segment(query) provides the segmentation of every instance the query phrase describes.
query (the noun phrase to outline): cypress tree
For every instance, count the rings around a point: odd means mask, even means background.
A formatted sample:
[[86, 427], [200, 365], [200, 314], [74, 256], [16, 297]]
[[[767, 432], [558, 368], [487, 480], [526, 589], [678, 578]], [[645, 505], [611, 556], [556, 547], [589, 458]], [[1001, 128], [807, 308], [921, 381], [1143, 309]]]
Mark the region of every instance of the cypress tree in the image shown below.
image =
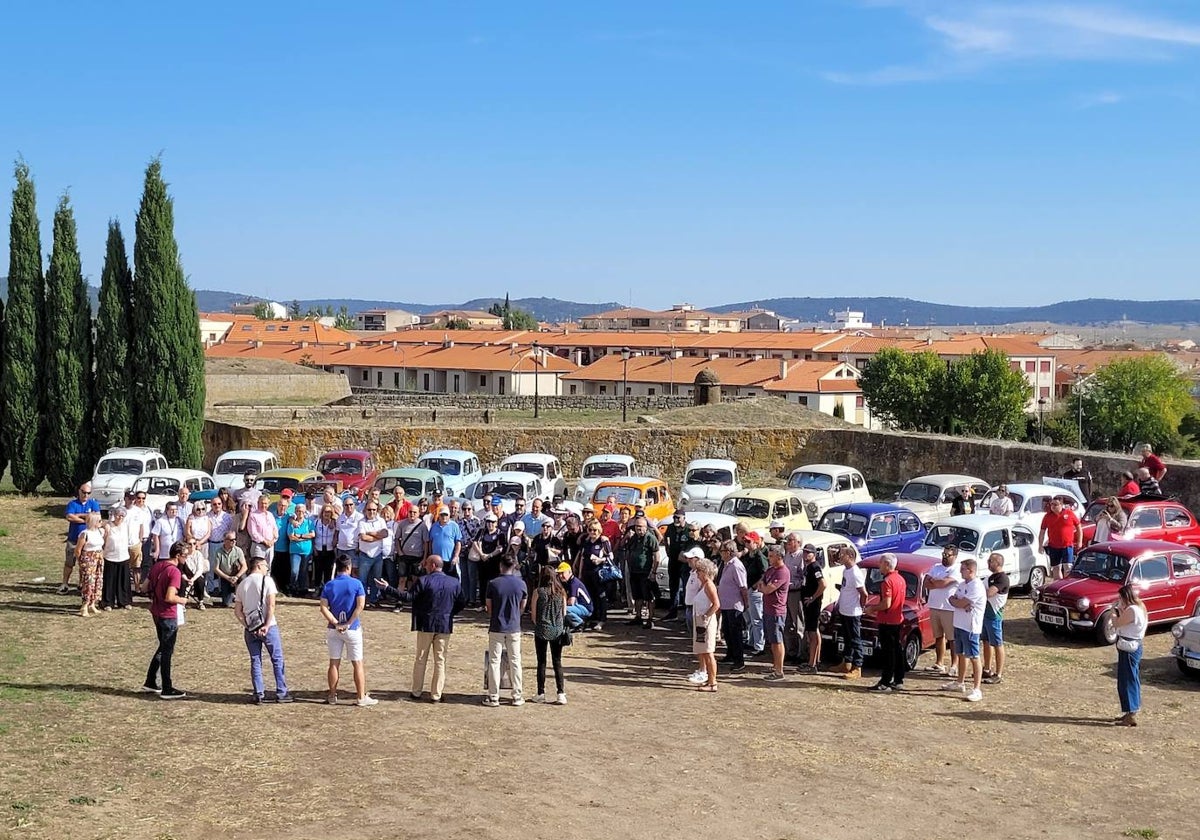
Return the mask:
[[60, 200], [54, 216], [52, 249], [46, 283], [44, 378], [47, 410], [45, 431], [46, 475], [53, 489], [60, 494], [69, 494], [90, 475], [91, 433], [89, 418], [92, 331], [90, 307], [79, 254], [76, 224], [68, 198], [65, 194]]
[[21, 492], [32, 493], [42, 481], [43, 471], [40, 429], [41, 380], [40, 376], [44, 298], [44, 281], [35, 192], [28, 167], [22, 160], [15, 165], [16, 186], [13, 192], [10, 232], [9, 292], [3, 350], [0, 360], [0, 400], [3, 404], [5, 422], [0, 429], [9, 458], [13, 482]]
[[111, 447], [131, 445], [133, 381], [131, 374], [129, 321], [131, 316], [132, 288], [132, 274], [129, 267], [126, 246], [119, 222], [109, 220], [106, 254], [99, 291], [99, 305], [96, 322], [95, 367], [93, 391], [95, 458]]
[[161, 161], [156, 159], [147, 167], [142, 198], [137, 217], [134, 253], [134, 280], [133, 357], [138, 367], [138, 386], [134, 412], [136, 437], [140, 445], [158, 446], [173, 467], [198, 467], [201, 463], [204, 397], [204, 356], [199, 334], [196, 301], [184, 278], [173, 228], [173, 204], [162, 176]]
[[[0, 475], [1, 477], [7, 467], [8, 461], [7, 453], [5, 447], [5, 442], [2, 434], [0, 434]], [[5, 308], [3, 298], [0, 298], [0, 352], [4, 347], [4, 332], [5, 328], [4, 311]], [[3, 400], [0, 400], [0, 430], [5, 426], [6, 413]]]

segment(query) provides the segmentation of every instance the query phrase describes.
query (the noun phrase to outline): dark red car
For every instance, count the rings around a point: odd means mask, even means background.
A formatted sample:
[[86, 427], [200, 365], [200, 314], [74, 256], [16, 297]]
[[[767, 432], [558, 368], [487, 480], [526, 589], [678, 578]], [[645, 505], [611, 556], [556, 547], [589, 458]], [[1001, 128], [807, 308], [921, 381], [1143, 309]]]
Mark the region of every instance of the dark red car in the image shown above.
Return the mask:
[[1098, 644], [1114, 644], [1116, 636], [1112, 611], [1120, 587], [1127, 582], [1135, 586], [1146, 605], [1150, 624], [1168, 622], [1200, 614], [1200, 550], [1160, 540], [1129, 540], [1096, 544], [1085, 549], [1079, 554], [1069, 577], [1047, 584], [1034, 597], [1033, 614], [1038, 626], [1047, 634], [1067, 631], [1091, 634]]
[[321, 456], [314, 468], [327, 480], [341, 482], [342, 491], [353, 492], [358, 498], [362, 498], [367, 489], [373, 486], [380, 473], [372, 453], [366, 450], [341, 450], [329, 452]]
[[[924, 593], [925, 576], [933, 566], [941, 563], [940, 558], [911, 554], [897, 554], [897, 568], [906, 583], [903, 632], [905, 656], [910, 670], [914, 668], [921, 653], [934, 646], [934, 637], [930, 621], [930, 613]], [[836, 601], [822, 612], [820, 628], [823, 642], [823, 653], [828, 652], [831, 658], [843, 651], [844, 641], [841, 634]], [[867, 574], [868, 605], [878, 604], [882, 580], [877, 557], [862, 559], [859, 565]], [[876, 617], [864, 615], [862, 619], [863, 649], [866, 657], [878, 652], [878, 633]]]
[[[1180, 502], [1155, 496], [1138, 496], [1119, 500], [1128, 520], [1126, 531], [1117, 539], [1121, 541], [1134, 540], [1161, 540], [1200, 548], [1200, 523], [1188, 508]], [[1093, 540], [1096, 528], [1096, 516], [1103, 508], [1105, 501], [1101, 499], [1089, 503], [1082, 519], [1085, 543]]]

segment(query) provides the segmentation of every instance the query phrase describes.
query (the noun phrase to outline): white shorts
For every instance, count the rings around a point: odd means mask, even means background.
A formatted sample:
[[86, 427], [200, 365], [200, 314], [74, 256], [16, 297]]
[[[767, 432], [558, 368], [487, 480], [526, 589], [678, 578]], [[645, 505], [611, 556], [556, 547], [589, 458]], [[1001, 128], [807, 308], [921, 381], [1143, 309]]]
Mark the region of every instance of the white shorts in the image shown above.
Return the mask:
[[338, 660], [345, 659], [351, 662], [363, 661], [363, 641], [361, 628], [340, 632], [334, 628], [328, 628], [326, 637], [329, 656], [330, 660]]

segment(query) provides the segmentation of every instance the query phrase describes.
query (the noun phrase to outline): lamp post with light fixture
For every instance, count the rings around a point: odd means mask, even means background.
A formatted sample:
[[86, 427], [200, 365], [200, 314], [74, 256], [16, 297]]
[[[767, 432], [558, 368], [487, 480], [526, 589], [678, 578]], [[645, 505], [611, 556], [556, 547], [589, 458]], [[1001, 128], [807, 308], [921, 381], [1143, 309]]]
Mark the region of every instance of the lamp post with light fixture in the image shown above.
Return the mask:
[[534, 378], [535, 391], [534, 396], [534, 417], [536, 420], [539, 416], [539, 378], [538, 363], [539, 359], [540, 345], [538, 341], [532, 342], [533, 356]]
[[622, 422], [627, 423], [627, 409], [628, 387], [627, 383], [628, 363], [631, 354], [629, 347], [623, 347], [621, 353], [623, 364], [622, 395]]
[[1039, 397], [1037, 402], [1039, 413], [1039, 438], [1038, 443], [1040, 444], [1044, 443], [1044, 411], [1047, 400], [1043, 397]]

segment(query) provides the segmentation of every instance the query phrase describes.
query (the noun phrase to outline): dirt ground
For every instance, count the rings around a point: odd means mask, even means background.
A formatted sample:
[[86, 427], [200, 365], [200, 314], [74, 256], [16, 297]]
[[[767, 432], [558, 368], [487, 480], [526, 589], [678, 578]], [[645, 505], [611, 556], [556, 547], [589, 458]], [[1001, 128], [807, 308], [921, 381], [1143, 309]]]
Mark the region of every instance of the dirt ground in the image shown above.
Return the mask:
[[[777, 838], [832, 837], [1195, 838], [1200, 825], [1192, 800], [1200, 751], [1200, 682], [1185, 681], [1169, 658], [1170, 632], [1158, 630], [1147, 639], [1143, 726], [1117, 729], [1113, 650], [1041, 636], [1028, 616], [1028, 599], [1016, 598], [1008, 612], [1009, 664], [1005, 684], [987, 688], [979, 705], [937, 691], [940, 680], [914, 674], [904, 695], [874, 696], [865, 692], [876, 672], [854, 685], [827, 674], [766, 683], [757, 664], [710, 696], [690, 690], [683, 677], [693, 666], [679, 630], [633, 631], [615, 620], [604, 633], [579, 636], [566, 653], [568, 706], [480, 707], [484, 629], [480, 614], [468, 612], [453, 636], [445, 703], [409, 701], [413, 642], [408, 616], [375, 611], [364, 616], [369, 690], [382, 702], [373, 709], [323, 706], [325, 655], [322, 625], [313, 602], [285, 601], [279, 611], [290, 683], [302, 703], [248, 706], [248, 664], [240, 634], [228, 610], [189, 611], [176, 656], [176, 681], [190, 699], [171, 704], [137, 691], [155, 644], [145, 609], [79, 619], [76, 598], [54, 595], [61, 555], [61, 500], [0, 496], [0, 833], [21, 838], [383, 837], [506, 838], [684, 837], [699, 832], [718, 837]], [[534, 682], [532, 640], [523, 648], [529, 696]]]

